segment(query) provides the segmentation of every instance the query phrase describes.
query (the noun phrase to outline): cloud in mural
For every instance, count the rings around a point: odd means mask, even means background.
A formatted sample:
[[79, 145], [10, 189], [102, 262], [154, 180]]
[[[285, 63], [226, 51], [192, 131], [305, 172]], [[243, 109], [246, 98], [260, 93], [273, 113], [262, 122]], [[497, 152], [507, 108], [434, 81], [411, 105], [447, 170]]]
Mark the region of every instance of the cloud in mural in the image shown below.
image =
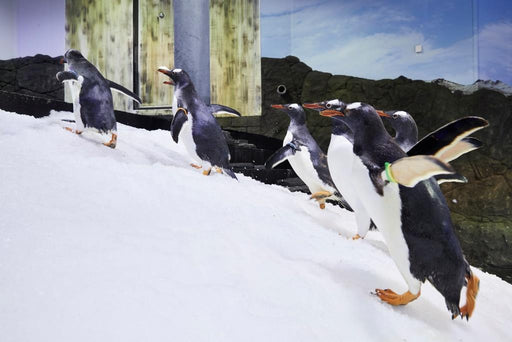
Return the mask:
[[[470, 7], [457, 1], [446, 4], [449, 8], [430, 9], [426, 15], [424, 9], [393, 1], [384, 3], [365, 1], [346, 2], [324, 1], [311, 2], [303, 1], [277, 1], [261, 0], [262, 55], [266, 57], [283, 57], [290, 54], [295, 55], [316, 70], [374, 79], [395, 78], [401, 75], [415, 79], [430, 80], [440, 78], [463, 84], [473, 83], [477, 78], [496, 79], [512, 84], [512, 44], [506, 42], [512, 36], [512, 22], [483, 24], [476, 41], [474, 37]], [[459, 12], [460, 30], [453, 29], [453, 22], [446, 22], [452, 14]], [[414, 53], [414, 46], [422, 44], [423, 53]]]
[[512, 38], [512, 22], [508, 21], [509, 22], [504, 22], [486, 25], [481, 31], [479, 37], [479, 56], [480, 66], [479, 77], [482, 79], [491, 79], [504, 81], [509, 84], [512, 84], [512, 46], [509, 41], [505, 41], [504, 37]]

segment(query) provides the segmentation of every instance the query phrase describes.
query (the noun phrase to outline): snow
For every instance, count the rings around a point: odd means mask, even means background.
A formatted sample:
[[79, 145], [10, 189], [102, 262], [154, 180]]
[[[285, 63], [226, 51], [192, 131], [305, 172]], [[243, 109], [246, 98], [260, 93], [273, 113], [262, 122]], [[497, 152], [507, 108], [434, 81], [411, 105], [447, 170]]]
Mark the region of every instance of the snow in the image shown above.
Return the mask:
[[458, 319], [452, 321], [441, 296], [430, 284], [424, 284], [420, 298], [404, 307], [391, 307], [370, 293], [377, 287], [405, 291], [406, 287], [378, 232], [370, 232], [365, 240], [351, 241], [357, 229], [352, 214], [330, 204], [323, 211], [304, 194], [290, 192], [282, 187], [265, 185], [242, 175], [239, 182], [217, 173], [207, 177], [191, 167], [183, 149], [173, 143], [168, 131], [149, 131], [118, 125], [118, 146], [114, 151], [98, 143], [98, 135], [88, 132], [83, 137], [64, 131], [62, 118], [71, 119], [72, 113], [59, 112], [41, 119], [0, 111], [0, 341], [393, 341], [502, 341], [512, 339], [508, 323], [512, 310], [512, 286], [495, 276], [475, 269], [482, 282], [474, 315], [469, 322]]
[[512, 96], [512, 86], [498, 80], [494, 81], [490, 80], [476, 80], [473, 84], [463, 85], [450, 81], [443, 79], [436, 79], [431, 82], [433, 83], [444, 86], [448, 88], [453, 92], [456, 91], [461, 91], [463, 94], [467, 95], [471, 94], [480, 89], [487, 89], [491, 90], [496, 91], [506, 96]]

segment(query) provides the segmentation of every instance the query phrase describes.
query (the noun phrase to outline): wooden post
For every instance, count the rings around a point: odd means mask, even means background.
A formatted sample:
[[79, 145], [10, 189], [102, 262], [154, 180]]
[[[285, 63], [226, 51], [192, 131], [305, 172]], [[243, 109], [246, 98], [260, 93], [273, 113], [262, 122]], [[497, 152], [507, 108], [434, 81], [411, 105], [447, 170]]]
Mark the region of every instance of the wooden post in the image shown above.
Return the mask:
[[217, 0], [210, 0], [210, 69], [211, 91], [211, 102], [226, 105], [236, 109], [244, 116], [250, 116], [261, 115], [261, 61], [259, 15], [259, 0], [233, 0], [229, 1]]

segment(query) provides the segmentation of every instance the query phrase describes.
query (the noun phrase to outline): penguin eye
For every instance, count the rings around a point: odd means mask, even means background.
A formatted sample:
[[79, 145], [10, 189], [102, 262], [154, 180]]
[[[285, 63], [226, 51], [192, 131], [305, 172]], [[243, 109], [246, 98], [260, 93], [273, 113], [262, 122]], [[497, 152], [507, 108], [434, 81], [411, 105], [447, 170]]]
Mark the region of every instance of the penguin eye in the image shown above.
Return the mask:
[[288, 109], [291, 110], [294, 108], [290, 105], [289, 107], [288, 105]]
[[392, 115], [393, 119], [397, 119], [398, 118], [398, 114], [394, 114]]
[[328, 103], [326, 105], [327, 110], [328, 108], [329, 110], [332, 106], [332, 104]]

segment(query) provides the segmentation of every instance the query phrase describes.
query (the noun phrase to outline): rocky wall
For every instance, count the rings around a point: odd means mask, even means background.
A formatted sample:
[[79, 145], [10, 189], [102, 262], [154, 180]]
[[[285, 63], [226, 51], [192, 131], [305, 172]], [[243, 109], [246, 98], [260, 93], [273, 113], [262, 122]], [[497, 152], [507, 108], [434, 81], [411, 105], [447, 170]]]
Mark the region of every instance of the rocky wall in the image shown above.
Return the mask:
[[26, 57], [0, 61], [0, 90], [59, 100], [64, 100], [64, 89], [63, 84], [57, 81], [55, 77], [56, 73], [63, 70], [63, 66], [60, 62], [60, 57], [52, 57], [39, 54], [32, 57]]
[[[286, 114], [270, 108], [270, 104], [296, 102], [300, 103], [338, 98], [346, 102], [367, 102], [379, 109], [388, 110], [398, 109], [407, 111], [413, 115], [418, 125], [420, 137], [452, 120], [469, 115], [481, 116], [489, 120], [491, 126], [473, 135], [484, 142], [484, 147], [461, 157], [451, 164], [469, 180], [468, 184], [444, 183], [442, 187], [450, 206], [455, 227], [468, 261], [473, 265], [498, 275], [512, 283], [512, 98], [491, 90], [481, 89], [467, 96], [437, 84], [400, 77], [396, 79], [370, 80], [315, 71], [295, 57], [290, 56], [282, 59], [262, 58], [262, 89], [263, 105], [261, 118], [224, 118], [220, 120], [224, 128], [259, 134], [280, 139], [284, 137], [289, 121]], [[307, 118], [308, 128], [325, 151], [330, 140], [331, 126], [330, 119], [322, 117], [313, 111], [308, 111]], [[287, 92], [284, 97], [277, 94], [276, 89], [281, 84], [286, 86]]]

